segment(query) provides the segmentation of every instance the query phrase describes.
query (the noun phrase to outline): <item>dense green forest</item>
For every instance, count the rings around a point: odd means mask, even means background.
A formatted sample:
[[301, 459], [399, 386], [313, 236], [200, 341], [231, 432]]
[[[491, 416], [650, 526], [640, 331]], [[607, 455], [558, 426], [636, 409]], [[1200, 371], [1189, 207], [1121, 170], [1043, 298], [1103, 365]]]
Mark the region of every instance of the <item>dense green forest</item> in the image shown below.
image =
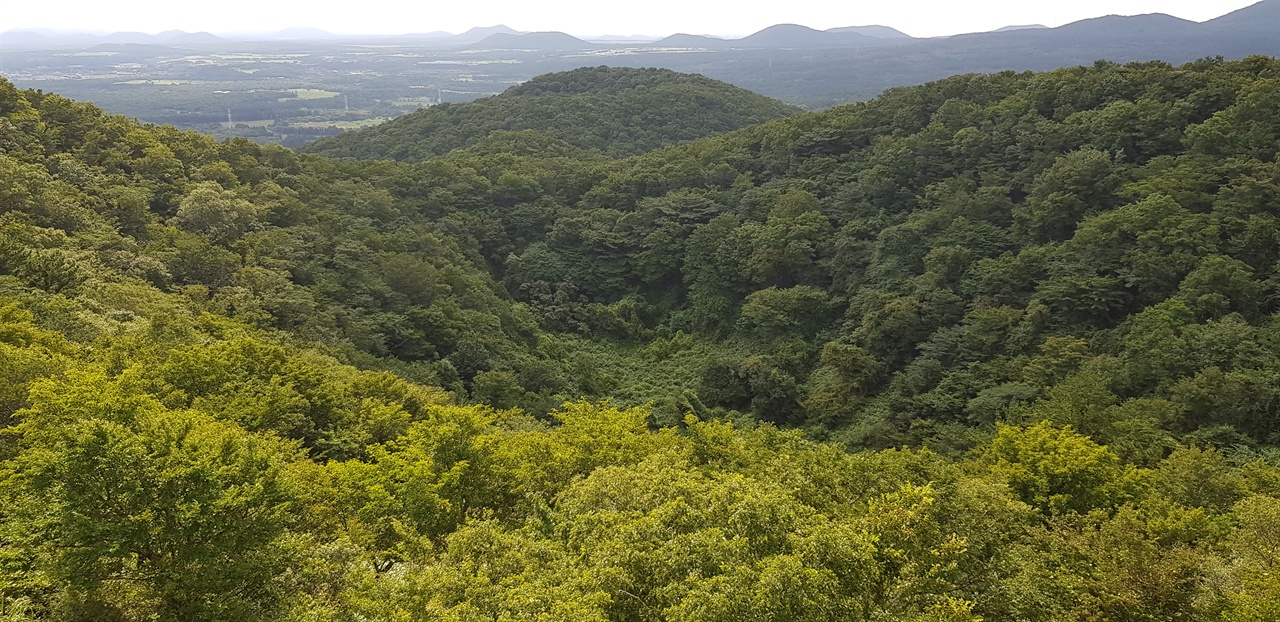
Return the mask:
[[[547, 131], [468, 125], [444, 155], [416, 162], [335, 160], [138, 123], [53, 95], [0, 84], [0, 619], [26, 620], [510, 620], [1269, 621], [1280, 615], [1280, 62], [1258, 56], [1235, 62], [1108, 64], [1049, 72], [960, 76], [820, 113], [800, 114], [623, 159], [611, 149]], [[591, 96], [606, 116], [610, 89], [634, 87], [613, 71], [593, 70], [532, 81], [510, 99]]]
[[801, 109], [706, 77], [659, 69], [610, 68], [601, 66], [543, 75], [508, 89], [499, 95], [467, 103], [439, 105], [417, 111], [377, 126], [324, 139], [306, 147], [307, 152], [333, 157], [382, 158], [410, 161], [444, 155], [456, 149], [471, 146], [493, 132], [533, 130], [583, 149], [618, 156], [636, 155], [679, 142], [702, 138], [797, 113]]

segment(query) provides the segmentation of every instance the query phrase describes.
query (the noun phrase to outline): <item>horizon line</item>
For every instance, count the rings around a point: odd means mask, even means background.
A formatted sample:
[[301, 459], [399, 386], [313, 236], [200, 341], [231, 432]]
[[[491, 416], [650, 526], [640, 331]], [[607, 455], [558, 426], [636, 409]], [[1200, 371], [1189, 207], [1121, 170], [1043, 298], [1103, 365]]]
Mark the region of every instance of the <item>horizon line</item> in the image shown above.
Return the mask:
[[[729, 40], [745, 38], [769, 28], [785, 25], [796, 25], [824, 32], [841, 28], [862, 28], [877, 27], [893, 29], [913, 39], [935, 39], [970, 34], [994, 33], [1004, 29], [1021, 28], [1055, 28], [1084, 21], [1108, 17], [1135, 17], [1162, 15], [1196, 23], [1205, 23], [1234, 12], [1234, 10], [1199, 22], [1166, 13], [1107, 14], [1084, 18], [1055, 25], [1041, 24], [1009, 24], [989, 30], [956, 32], [948, 34], [928, 36], [915, 36], [899, 28], [885, 24], [873, 24], [844, 26], [822, 29], [792, 22], [780, 22], [748, 34], [700, 34], [678, 31], [663, 35], [641, 34], [622, 35], [609, 33], [588, 35], [583, 35], [561, 30], [547, 30], [525, 31], [501, 23], [490, 26], [474, 26], [458, 33], [442, 30], [427, 30], [415, 32], [337, 32], [314, 26], [297, 25], [262, 31], [240, 31], [188, 30], [181, 28], [172, 28], [153, 32], [126, 30], [109, 31], [72, 29], [68, 30], [37, 26], [22, 26], [0, 31], [0, 36], [24, 33], [65, 37], [79, 35], [97, 37], [107, 37], [120, 34], [140, 34], [152, 37], [168, 33], [197, 34], [208, 34], [221, 38], [244, 40], [264, 40], [251, 38], [277, 35], [292, 30], [310, 30], [329, 38], [357, 38], [366, 37], [387, 38], [434, 35], [440, 38], [457, 37], [476, 29], [508, 28], [519, 34], [528, 34], [536, 32], [552, 32], [565, 34], [588, 41], [613, 38], [628, 40], [657, 40], [678, 35], [694, 35]], [[297, 41], [320, 40], [302, 37], [279, 39]]]

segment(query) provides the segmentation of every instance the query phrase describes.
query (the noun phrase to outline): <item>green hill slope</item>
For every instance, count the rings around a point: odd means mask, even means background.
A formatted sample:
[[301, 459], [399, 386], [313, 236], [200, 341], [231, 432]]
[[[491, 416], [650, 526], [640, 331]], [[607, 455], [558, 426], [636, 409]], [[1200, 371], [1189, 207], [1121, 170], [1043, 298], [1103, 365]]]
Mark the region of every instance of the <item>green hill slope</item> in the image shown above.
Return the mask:
[[1149, 440], [1231, 430], [1215, 442], [1276, 443], [1280, 432], [1265, 400], [1197, 402], [1190, 397], [1224, 372], [1251, 386], [1269, 386], [1280, 357], [1253, 358], [1252, 348], [1279, 338], [1271, 326], [1276, 310], [1276, 156], [1280, 127], [1275, 107], [1278, 64], [1272, 59], [1256, 57], [1233, 63], [1207, 61], [1178, 68], [1158, 63], [1069, 69], [1048, 73], [962, 76], [917, 88], [895, 90], [871, 102], [790, 118], [635, 158], [565, 205], [526, 247], [491, 257], [511, 292], [542, 314], [536, 292], [562, 289], [593, 303], [639, 305], [659, 330], [679, 330], [745, 346], [703, 370], [697, 396], [704, 407], [756, 413], [756, 417], [838, 433], [851, 442], [887, 446], [961, 434], [1012, 416], [1049, 417], [1048, 411], [1025, 411], [1058, 382], [1098, 382], [1100, 403], [1053, 415], [1100, 438], [1128, 438], [1109, 419], [1087, 416], [1133, 399], [1165, 400], [1170, 408]]
[[543, 619], [623, 622], [709, 620], [1271, 620], [1280, 605], [1280, 380], [1280, 61], [1255, 56], [1238, 62], [1106, 64], [1043, 73], [965, 75], [822, 113], [799, 115], [619, 161], [535, 131], [496, 132], [446, 156], [415, 163], [335, 161], [110, 117], [93, 107], [0, 82], [0, 620], [142, 620]]
[[435, 157], [473, 144], [494, 131], [536, 130], [581, 148], [616, 156], [634, 155], [665, 146], [739, 128], [799, 112], [797, 108], [711, 79], [664, 70], [596, 67], [537, 77], [498, 96], [463, 104], [447, 104], [420, 110], [376, 127], [325, 139], [308, 146], [304, 151], [325, 156], [412, 161]]

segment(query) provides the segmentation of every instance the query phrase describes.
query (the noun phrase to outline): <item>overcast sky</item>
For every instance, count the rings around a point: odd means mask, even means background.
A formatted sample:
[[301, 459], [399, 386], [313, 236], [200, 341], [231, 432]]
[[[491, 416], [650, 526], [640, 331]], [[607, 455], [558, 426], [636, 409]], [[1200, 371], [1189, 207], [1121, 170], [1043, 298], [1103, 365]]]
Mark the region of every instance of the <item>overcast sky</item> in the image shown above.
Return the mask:
[[153, 33], [171, 29], [225, 33], [269, 32], [289, 27], [315, 27], [343, 34], [398, 34], [435, 31], [460, 32], [474, 26], [505, 24], [519, 30], [558, 30], [581, 36], [605, 35], [666, 35], [678, 32], [732, 36], [746, 35], [776, 23], [796, 23], [820, 29], [845, 26], [875, 24], [889, 25], [914, 36], [936, 36], [990, 30], [1012, 24], [1041, 24], [1052, 26], [1107, 14], [1166, 13], [1200, 22], [1252, 4], [1258, 0], [652, 0], [364, 0], [339, 2], [330, 0], [52, 0], [35, 1], [4, 0], [0, 16], [0, 31], [35, 28], [69, 31], [139, 31]]

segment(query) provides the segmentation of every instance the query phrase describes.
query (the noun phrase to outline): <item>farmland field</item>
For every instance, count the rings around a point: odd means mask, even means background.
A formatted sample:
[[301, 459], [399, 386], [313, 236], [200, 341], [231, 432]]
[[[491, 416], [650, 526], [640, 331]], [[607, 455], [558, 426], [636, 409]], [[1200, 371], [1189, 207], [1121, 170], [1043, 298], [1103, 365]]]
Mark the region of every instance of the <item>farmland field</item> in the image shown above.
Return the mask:
[[291, 98], [282, 98], [281, 101], [285, 101], [289, 99], [306, 100], [312, 100], [329, 99], [337, 97], [341, 95], [341, 93], [321, 89], [301, 88], [299, 89], [288, 89], [287, 92], [291, 93], [295, 96]]

